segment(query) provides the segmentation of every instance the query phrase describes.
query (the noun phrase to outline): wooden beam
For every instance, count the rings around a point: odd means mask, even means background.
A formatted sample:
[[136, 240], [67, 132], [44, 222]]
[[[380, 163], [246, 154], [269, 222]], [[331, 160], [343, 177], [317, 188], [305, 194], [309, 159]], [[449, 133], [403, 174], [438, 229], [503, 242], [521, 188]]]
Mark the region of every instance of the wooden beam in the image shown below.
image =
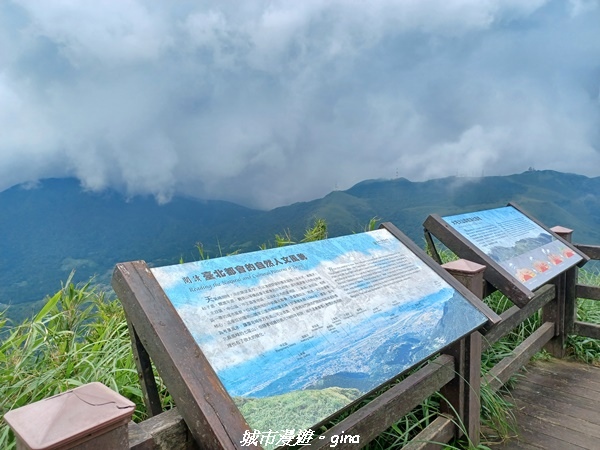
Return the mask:
[[150, 358], [146, 350], [142, 344], [131, 322], [128, 319], [127, 321], [134, 359], [138, 373], [139, 380], [142, 391], [144, 403], [149, 417], [162, 413], [162, 406], [159, 395], [155, 377]]
[[439, 264], [441, 265], [442, 261], [440, 257], [434, 242], [431, 234], [428, 230], [424, 229], [424, 234], [426, 242], [429, 252], [430, 256]]
[[406, 450], [442, 450], [455, 434], [457, 428], [455, 424], [455, 418], [447, 414], [443, 414], [438, 417], [401, 449]]
[[587, 255], [590, 259], [595, 260], [600, 260], [600, 246], [596, 245], [576, 244], [574, 246]]
[[426, 366], [392, 387], [369, 403], [343, 420], [303, 448], [318, 449], [327, 449], [331, 447], [332, 437], [343, 435], [360, 436], [360, 443], [339, 443], [335, 449], [358, 449], [363, 447], [392, 425], [431, 395], [455, 377], [455, 367], [454, 358], [448, 355], [442, 355], [430, 362]]
[[542, 323], [546, 323], [551, 322], [555, 324], [554, 336], [543, 348], [556, 358], [562, 358], [565, 354], [565, 350], [566, 336], [564, 332], [565, 328], [564, 320], [565, 316], [566, 286], [566, 273], [564, 272], [554, 278], [552, 281], [555, 287], [555, 297], [554, 301], [548, 303], [541, 309], [540, 318]]
[[600, 339], [600, 325], [596, 324], [588, 323], [584, 322], [576, 321], [574, 325], [574, 334], [595, 339]]
[[600, 287], [596, 286], [586, 285], [579, 285], [579, 283], [576, 287], [576, 294], [577, 298], [596, 300], [600, 300]]
[[484, 336], [482, 346], [484, 352], [513, 329], [542, 307], [554, 299], [555, 295], [555, 289], [553, 285], [544, 285], [536, 291], [535, 296], [529, 303], [522, 308], [514, 306], [500, 315], [502, 321], [490, 329]]
[[511, 355], [505, 358], [493, 367], [482, 379], [482, 384], [487, 384], [492, 391], [496, 391], [510, 379], [521, 367], [527, 363], [532, 356], [543, 348], [543, 347], [554, 335], [555, 323], [547, 322], [542, 325], [518, 346], [514, 350]]
[[470, 444], [475, 447], [479, 446], [481, 429], [481, 365], [482, 343], [482, 337], [479, 332], [475, 332], [466, 338], [466, 358], [467, 358], [465, 396], [464, 426], [467, 433]]
[[240, 447], [240, 442], [248, 426], [214, 371], [144, 261], [136, 261], [117, 264], [113, 276], [112, 285], [122, 303], [128, 319], [137, 332], [140, 341], [154, 362], [166, 386], [178, 407], [200, 449], [223, 449], [232, 450]]
[[[465, 415], [465, 402], [466, 398], [465, 393], [467, 378], [467, 352], [466, 337], [449, 346], [444, 352], [454, 358], [455, 364], [455, 370], [456, 376], [440, 389], [440, 394], [443, 400], [440, 403], [440, 412], [456, 416], [460, 421], [464, 423]], [[462, 437], [464, 429], [459, 429], [457, 437]]]
[[138, 423], [129, 423], [129, 445], [130, 450], [195, 450], [199, 448], [195, 442], [185, 422], [176, 408], [169, 410]]

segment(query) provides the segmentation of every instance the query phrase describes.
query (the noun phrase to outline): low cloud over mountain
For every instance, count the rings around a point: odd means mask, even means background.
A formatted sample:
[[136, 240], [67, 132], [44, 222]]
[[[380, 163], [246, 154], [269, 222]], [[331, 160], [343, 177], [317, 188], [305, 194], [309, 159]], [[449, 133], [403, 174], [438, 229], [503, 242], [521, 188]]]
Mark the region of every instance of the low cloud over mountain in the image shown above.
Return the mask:
[[479, 176], [520, 172], [530, 166], [596, 176], [600, 165], [600, 3], [596, 0], [488, 0], [332, 1], [156, 2], [141, 0], [101, 2], [6, 0], [0, 6], [0, 190], [38, 178], [76, 176], [89, 189], [117, 188], [128, 195], [150, 193], [163, 203], [176, 194], [231, 200], [255, 207], [266, 208], [321, 196], [335, 188], [345, 189], [363, 179], [405, 177], [416, 181], [449, 175]]

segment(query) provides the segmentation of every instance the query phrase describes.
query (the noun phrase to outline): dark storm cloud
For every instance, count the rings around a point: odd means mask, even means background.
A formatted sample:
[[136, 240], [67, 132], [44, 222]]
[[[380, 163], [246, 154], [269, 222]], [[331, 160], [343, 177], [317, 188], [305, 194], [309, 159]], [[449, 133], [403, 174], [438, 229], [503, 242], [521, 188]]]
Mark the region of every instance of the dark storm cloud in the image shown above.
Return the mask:
[[337, 187], [346, 188], [361, 179], [402, 176], [415, 180], [451, 175], [487, 175], [520, 172], [530, 166], [600, 176], [600, 6], [598, 1], [447, 0], [375, 1], [338, 1], [156, 2], [137, 0], [86, 3], [72, 0], [40, 2], [15, 0], [0, 2], [0, 189], [44, 177], [75, 175], [91, 190], [114, 186], [129, 194], [150, 193], [165, 202], [175, 193], [232, 200], [264, 208], [320, 196]]

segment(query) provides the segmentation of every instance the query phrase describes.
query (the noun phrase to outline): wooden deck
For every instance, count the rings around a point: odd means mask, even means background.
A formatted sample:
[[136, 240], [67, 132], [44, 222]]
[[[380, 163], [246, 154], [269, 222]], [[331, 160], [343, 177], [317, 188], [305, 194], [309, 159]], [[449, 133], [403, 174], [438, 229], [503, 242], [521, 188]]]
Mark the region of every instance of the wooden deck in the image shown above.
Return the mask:
[[511, 401], [515, 406], [514, 411], [519, 435], [502, 444], [492, 446], [493, 450], [532, 449], [564, 450], [569, 449], [600, 449], [600, 368], [563, 360], [553, 359], [549, 361], [537, 361], [529, 364], [511, 391], [512, 395]]

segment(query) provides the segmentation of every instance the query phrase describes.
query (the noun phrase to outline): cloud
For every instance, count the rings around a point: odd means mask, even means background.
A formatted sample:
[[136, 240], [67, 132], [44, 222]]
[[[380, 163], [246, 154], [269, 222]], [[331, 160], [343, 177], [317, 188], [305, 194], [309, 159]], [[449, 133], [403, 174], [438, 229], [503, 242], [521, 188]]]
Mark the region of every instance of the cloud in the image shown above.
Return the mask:
[[77, 176], [88, 189], [118, 188], [129, 195], [152, 194], [161, 202], [176, 194], [232, 200], [253, 206], [270, 207], [322, 196], [336, 187], [346, 188], [363, 179], [402, 176], [414, 180], [451, 175], [505, 174], [519, 172], [530, 166], [600, 176], [600, 1], [514, 0], [300, 1], [192, 2], [162, 3], [138, 0], [94, 2], [10, 0], [0, 3], [0, 189], [46, 177]]

